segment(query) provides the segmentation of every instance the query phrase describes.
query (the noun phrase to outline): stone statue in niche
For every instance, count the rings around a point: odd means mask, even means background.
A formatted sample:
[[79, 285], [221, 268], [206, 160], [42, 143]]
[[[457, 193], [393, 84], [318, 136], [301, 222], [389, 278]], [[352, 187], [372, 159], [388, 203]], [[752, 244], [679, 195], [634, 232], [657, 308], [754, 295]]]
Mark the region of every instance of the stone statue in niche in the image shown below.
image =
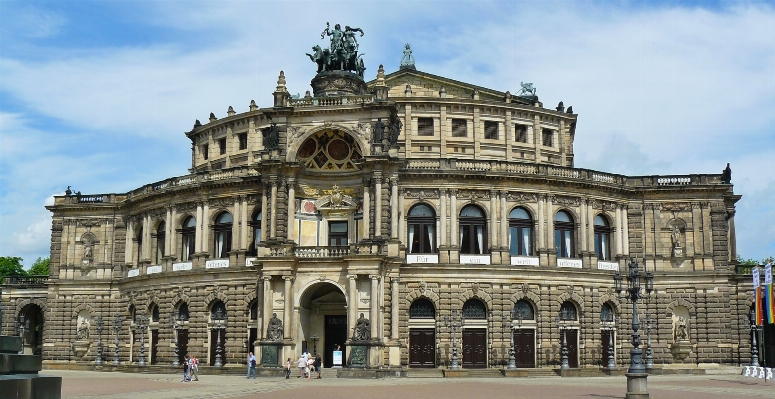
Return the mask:
[[269, 150], [278, 149], [279, 147], [279, 129], [276, 123], [272, 122], [270, 126], [261, 130], [263, 138], [263, 144], [265, 149]]
[[681, 232], [679, 228], [676, 224], [673, 223], [671, 233], [672, 255], [674, 257], [683, 257], [683, 249], [681, 243]]
[[354, 329], [353, 340], [356, 341], [363, 341], [371, 339], [370, 330], [370, 321], [364, 317], [364, 313], [361, 313], [359, 318], [356, 322]]
[[683, 317], [679, 317], [674, 323], [673, 330], [674, 342], [684, 341], [688, 341], [688, 328], [686, 319]]
[[76, 340], [79, 341], [88, 341], [90, 337], [90, 323], [87, 317], [83, 316], [84, 315], [79, 315], [77, 319], [77, 323]]
[[282, 321], [278, 318], [276, 313], [275, 312], [269, 320], [267, 330], [267, 340], [272, 341], [278, 341], [282, 340], [283, 336], [283, 330]]
[[379, 117], [377, 121], [374, 125], [373, 130], [373, 143], [376, 144], [381, 144], [383, 139], [386, 127], [386, 126]]

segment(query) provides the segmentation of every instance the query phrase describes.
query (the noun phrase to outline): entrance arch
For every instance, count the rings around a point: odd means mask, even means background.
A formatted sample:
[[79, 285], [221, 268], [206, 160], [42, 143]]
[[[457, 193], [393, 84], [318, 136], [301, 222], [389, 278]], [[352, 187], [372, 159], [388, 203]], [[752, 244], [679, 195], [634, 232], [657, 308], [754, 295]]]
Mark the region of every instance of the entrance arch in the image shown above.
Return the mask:
[[311, 283], [304, 287], [297, 304], [299, 319], [298, 340], [301, 344], [300, 353], [307, 349], [313, 356], [316, 351], [323, 357], [324, 367], [329, 368], [333, 366], [333, 354], [336, 344], [340, 346], [344, 366], [346, 355], [345, 343], [348, 338], [347, 299], [344, 289], [338, 284], [332, 281], [323, 280]]
[[[23, 347], [25, 354], [30, 354], [41, 355], [43, 343], [44, 313], [40, 306], [34, 303], [30, 303], [22, 308], [18, 316], [23, 316], [24, 324]], [[17, 317], [17, 320], [21, 320], [21, 317]]]

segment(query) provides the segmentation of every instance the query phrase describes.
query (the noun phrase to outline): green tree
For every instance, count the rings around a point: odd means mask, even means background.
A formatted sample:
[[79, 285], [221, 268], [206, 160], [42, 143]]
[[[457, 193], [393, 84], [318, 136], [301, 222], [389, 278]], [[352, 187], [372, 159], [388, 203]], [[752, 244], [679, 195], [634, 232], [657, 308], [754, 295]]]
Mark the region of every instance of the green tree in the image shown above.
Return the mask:
[[30, 275], [42, 275], [49, 276], [49, 272], [50, 258], [41, 258], [39, 257], [33, 264], [28, 273]]
[[27, 274], [22, 265], [23, 258], [19, 257], [0, 257], [0, 277], [10, 276], [17, 275], [23, 276]]
[[744, 260], [739, 254], [736, 260], [739, 264], [745, 266], [754, 266], [763, 265], [769, 262], [773, 263], [773, 257], [771, 256], [768, 257], [760, 261], [759, 261], [752, 259], [748, 259]]

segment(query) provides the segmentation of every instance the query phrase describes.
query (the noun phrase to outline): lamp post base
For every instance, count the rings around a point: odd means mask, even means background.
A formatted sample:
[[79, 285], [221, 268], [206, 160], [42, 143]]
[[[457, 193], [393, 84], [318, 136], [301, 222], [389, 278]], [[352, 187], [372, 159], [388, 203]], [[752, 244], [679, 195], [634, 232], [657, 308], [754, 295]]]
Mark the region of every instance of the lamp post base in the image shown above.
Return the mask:
[[649, 395], [647, 387], [647, 380], [648, 374], [644, 373], [626, 373], [627, 381], [627, 390], [626, 399], [649, 399]]

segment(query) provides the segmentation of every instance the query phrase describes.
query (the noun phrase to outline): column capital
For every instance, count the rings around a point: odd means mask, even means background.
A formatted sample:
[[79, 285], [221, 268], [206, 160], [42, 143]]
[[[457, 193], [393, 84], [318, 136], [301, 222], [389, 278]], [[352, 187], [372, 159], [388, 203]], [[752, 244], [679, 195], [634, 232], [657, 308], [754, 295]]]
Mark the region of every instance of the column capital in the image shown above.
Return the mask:
[[369, 274], [369, 278], [372, 280], [380, 280], [382, 276], [378, 275], [371, 274], [370, 276]]
[[291, 276], [293, 275], [289, 276], [282, 276], [283, 280], [293, 282], [295, 280], [295, 276]]
[[356, 275], [348, 274], [347, 277], [349, 280], [356, 280], [358, 279], [358, 275]]
[[497, 195], [499, 192], [499, 190], [494, 189], [490, 189], [489, 191], [491, 200], [492, 199], [495, 199]]
[[390, 277], [390, 283], [396, 283], [396, 284], [400, 282], [400, 277], [398, 276], [394, 276]]
[[269, 275], [265, 275], [261, 277], [262, 280], [267, 281], [271, 281], [273, 277], [274, 276]]
[[373, 174], [374, 179], [375, 179], [379, 182], [381, 182], [381, 177], [382, 179], [383, 173], [380, 171], [374, 171]]
[[459, 189], [453, 188], [448, 190], [451, 197], [452, 196], [457, 196], [460, 191]]

